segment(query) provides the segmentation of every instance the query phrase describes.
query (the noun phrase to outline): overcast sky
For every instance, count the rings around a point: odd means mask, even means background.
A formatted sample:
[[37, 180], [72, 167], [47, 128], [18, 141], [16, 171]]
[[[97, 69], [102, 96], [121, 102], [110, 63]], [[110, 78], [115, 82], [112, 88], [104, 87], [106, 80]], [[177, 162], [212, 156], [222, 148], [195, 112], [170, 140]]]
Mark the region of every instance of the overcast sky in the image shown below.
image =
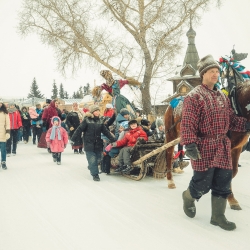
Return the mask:
[[[103, 81], [99, 74], [99, 70], [94, 71], [84, 68], [73, 78], [69, 75], [65, 79], [56, 69], [56, 63], [52, 50], [41, 43], [36, 35], [30, 35], [24, 39], [21, 39], [17, 32], [16, 28], [18, 24], [17, 13], [21, 5], [22, 0], [0, 0], [0, 32], [1, 36], [0, 43], [0, 48], [1, 52], [0, 56], [0, 72], [1, 88], [0, 97], [12, 96], [19, 97], [26, 97], [29, 91], [33, 78], [36, 77], [39, 88], [46, 97], [51, 97], [52, 84], [55, 78], [57, 84], [63, 83], [65, 89], [71, 94], [81, 86], [89, 82], [92, 86], [95, 78], [97, 84], [101, 84]], [[229, 55], [234, 44], [237, 53], [250, 53], [250, 33], [249, 35], [250, 27], [249, 16], [250, 0], [224, 0], [220, 9], [213, 9], [204, 15], [200, 25], [193, 28], [196, 32], [196, 45], [200, 58], [208, 54], [212, 54], [217, 61], [220, 56]], [[180, 58], [175, 65], [182, 64], [186, 50], [188, 40], [184, 38], [185, 44], [183, 49], [180, 53]], [[247, 59], [243, 60], [242, 63], [247, 69], [250, 69], [250, 54]], [[170, 83], [166, 89], [167, 93], [172, 93], [172, 86]]]

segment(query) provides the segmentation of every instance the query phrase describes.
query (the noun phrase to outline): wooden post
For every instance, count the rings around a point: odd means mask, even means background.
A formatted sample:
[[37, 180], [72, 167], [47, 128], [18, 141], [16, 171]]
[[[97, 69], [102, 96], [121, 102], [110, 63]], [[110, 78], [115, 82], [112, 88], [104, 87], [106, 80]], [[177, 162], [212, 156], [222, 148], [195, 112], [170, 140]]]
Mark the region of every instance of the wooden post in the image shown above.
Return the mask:
[[159, 148], [156, 149], [140, 158], [140, 159], [132, 163], [132, 165], [137, 165], [141, 163], [147, 159], [159, 153], [168, 148], [176, 145], [180, 142], [180, 138], [178, 138], [164, 145]]

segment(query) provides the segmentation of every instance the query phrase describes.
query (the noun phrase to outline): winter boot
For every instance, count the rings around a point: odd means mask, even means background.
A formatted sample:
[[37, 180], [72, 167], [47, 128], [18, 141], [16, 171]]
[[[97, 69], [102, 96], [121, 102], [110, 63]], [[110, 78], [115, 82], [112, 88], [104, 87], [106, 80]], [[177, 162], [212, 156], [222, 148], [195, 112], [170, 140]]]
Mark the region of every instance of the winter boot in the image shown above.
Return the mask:
[[191, 197], [190, 191], [188, 188], [187, 190], [183, 192], [182, 196], [183, 200], [183, 209], [186, 215], [191, 218], [194, 218], [196, 214], [195, 200], [192, 196]]
[[94, 175], [93, 178], [94, 181], [100, 181], [99, 175], [97, 174], [98, 175]]
[[79, 154], [84, 154], [84, 151], [82, 151], [82, 148], [79, 148]]
[[0, 164], [2, 165], [2, 169], [7, 170], [6, 162], [4, 161]]
[[128, 165], [127, 165], [125, 169], [122, 170], [123, 173], [128, 173], [134, 168], [132, 166]]
[[56, 162], [57, 160], [57, 154], [56, 153], [52, 153], [53, 162]]
[[227, 220], [224, 214], [225, 214], [225, 212], [227, 200], [221, 197], [217, 197], [212, 195], [212, 201], [211, 199], [212, 205], [212, 215], [210, 223], [213, 225], [219, 226], [220, 227], [225, 230], [230, 231], [236, 229], [236, 224]]
[[123, 171], [121, 170], [123, 170], [127, 167], [125, 166], [118, 166], [118, 168], [113, 172], [118, 173]]
[[74, 154], [78, 154], [78, 150], [76, 149], [74, 149]]
[[61, 153], [57, 153], [57, 165], [61, 165]]

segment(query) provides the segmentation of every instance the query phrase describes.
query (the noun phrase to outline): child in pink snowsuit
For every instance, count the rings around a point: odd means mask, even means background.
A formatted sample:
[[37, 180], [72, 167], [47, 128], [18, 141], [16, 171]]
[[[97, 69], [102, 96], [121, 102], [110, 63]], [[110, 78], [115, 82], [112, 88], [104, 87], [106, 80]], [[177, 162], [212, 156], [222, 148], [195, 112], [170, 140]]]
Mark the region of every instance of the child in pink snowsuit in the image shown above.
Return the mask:
[[[36, 108], [32, 106], [30, 107], [29, 108], [28, 112], [31, 118], [32, 119], [36, 119], [40, 116], [39, 115], [36, 111]], [[41, 126], [42, 120], [38, 121], [36, 121], [36, 127], [40, 128]]]
[[51, 118], [52, 127], [47, 131], [46, 136], [47, 147], [51, 149], [53, 160], [55, 163], [56, 161], [59, 166], [61, 163], [61, 154], [64, 150], [64, 148], [66, 148], [68, 141], [68, 135], [66, 130], [62, 127], [61, 126], [61, 121], [59, 117], [55, 116]]

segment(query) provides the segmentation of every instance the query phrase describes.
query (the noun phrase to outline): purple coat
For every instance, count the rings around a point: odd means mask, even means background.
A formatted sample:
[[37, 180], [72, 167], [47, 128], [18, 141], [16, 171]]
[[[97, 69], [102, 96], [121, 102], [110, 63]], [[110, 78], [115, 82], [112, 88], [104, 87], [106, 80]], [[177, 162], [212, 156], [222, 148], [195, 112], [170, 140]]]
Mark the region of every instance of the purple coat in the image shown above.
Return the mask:
[[[46, 136], [46, 142], [51, 144], [50, 145], [51, 152], [56, 153], [63, 152], [68, 142], [68, 136], [67, 131], [62, 127], [57, 128], [60, 130], [61, 136], [61, 140], [58, 140], [58, 135], [56, 131], [55, 135], [55, 139], [53, 140], [50, 139], [51, 131], [52, 131], [52, 127], [47, 131]], [[57, 118], [59, 119], [59, 125], [61, 125], [61, 121], [60, 118], [58, 116]], [[57, 117], [56, 116], [54, 116], [51, 120], [52, 122], [53, 120], [53, 118]]]

